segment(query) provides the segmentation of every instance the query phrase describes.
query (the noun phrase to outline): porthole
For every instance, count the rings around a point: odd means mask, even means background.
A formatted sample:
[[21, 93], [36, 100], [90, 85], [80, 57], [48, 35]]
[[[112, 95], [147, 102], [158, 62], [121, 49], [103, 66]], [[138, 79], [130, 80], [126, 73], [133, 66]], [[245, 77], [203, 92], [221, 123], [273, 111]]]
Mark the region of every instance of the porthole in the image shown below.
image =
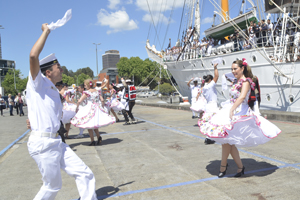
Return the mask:
[[227, 64], [226, 63], [224, 59], [222, 61], [223, 65]]
[[257, 60], [255, 55], [253, 55], [252, 58], [252, 62], [256, 62]]
[[289, 95], [289, 102], [292, 103], [293, 103], [295, 99], [294, 95]]
[[269, 101], [271, 100], [271, 95], [270, 94], [266, 94], [266, 100]]

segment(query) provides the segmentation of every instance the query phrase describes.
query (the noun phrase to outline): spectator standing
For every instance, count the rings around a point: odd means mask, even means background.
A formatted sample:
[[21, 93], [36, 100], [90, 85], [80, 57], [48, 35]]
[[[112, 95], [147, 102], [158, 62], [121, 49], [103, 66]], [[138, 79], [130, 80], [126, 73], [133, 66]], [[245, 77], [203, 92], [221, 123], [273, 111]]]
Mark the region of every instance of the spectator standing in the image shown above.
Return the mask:
[[15, 104], [14, 105], [14, 100], [12, 98], [10, 93], [8, 96], [8, 101], [10, 112], [10, 116], [13, 116], [13, 108]]
[[266, 32], [268, 29], [268, 25], [266, 24], [264, 18], [261, 23], [262, 38], [262, 45], [265, 46], [266, 46], [267, 41], [266, 36], [267, 38], [267, 33]]
[[6, 107], [5, 100], [3, 99], [1, 93], [0, 95], [0, 106], [1, 116], [3, 116], [4, 117], [3, 113], [3, 109], [7, 108]]
[[20, 116], [21, 116], [23, 115], [24, 117], [23, 106], [25, 102], [25, 99], [22, 95], [21, 97], [21, 93], [18, 93], [18, 95], [14, 100], [14, 101], [16, 105], [16, 107], [18, 107], [20, 111], [19, 114], [20, 112]]
[[270, 19], [267, 20], [268, 26], [268, 37], [269, 41], [268, 42], [268, 46], [273, 46], [273, 25], [270, 21]]

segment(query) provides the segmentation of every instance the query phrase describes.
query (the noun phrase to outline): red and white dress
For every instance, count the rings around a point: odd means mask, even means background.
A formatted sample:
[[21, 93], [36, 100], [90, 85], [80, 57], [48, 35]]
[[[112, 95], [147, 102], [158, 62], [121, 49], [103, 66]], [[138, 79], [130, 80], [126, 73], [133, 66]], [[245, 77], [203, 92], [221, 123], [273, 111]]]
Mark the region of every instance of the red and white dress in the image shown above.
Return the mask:
[[[69, 104], [66, 100], [63, 103], [63, 111], [62, 122], [65, 124], [70, 123], [71, 119], [75, 116], [76, 112], [76, 106], [77, 108], [76, 104], [70, 103]], [[65, 100], [67, 96], [71, 99], [72, 95], [73, 95], [73, 91], [66, 91], [65, 90], [63, 98], [64, 96]]]
[[125, 107], [118, 99], [116, 94], [116, 90], [113, 89], [110, 103], [110, 109], [113, 109], [115, 111], [120, 111], [124, 109], [125, 109]]
[[101, 91], [89, 92], [91, 91], [86, 91], [82, 92], [87, 96], [87, 103], [85, 106], [78, 110], [78, 111], [71, 121], [72, 124], [77, 127], [82, 128], [90, 129], [94, 129], [105, 126], [115, 123], [115, 118], [107, 114], [106, 110], [103, 108], [100, 99]]
[[[205, 115], [197, 122], [200, 128], [200, 132], [205, 135], [219, 143], [223, 144], [227, 143], [231, 145], [235, 145], [239, 147], [250, 147], [255, 146], [266, 143], [278, 135], [281, 131], [278, 127], [264, 118], [257, 114], [252, 111], [248, 104], [248, 101], [251, 89], [254, 90], [255, 85], [249, 77], [245, 79], [240, 79], [238, 82], [234, 83], [229, 92], [231, 96], [231, 99], [227, 101], [222, 103], [222, 109], [217, 112], [210, 115]], [[231, 121], [229, 114], [231, 108], [241, 93], [242, 84], [246, 81], [249, 81], [251, 88], [248, 92], [246, 97], [244, 101], [238, 106], [234, 112], [234, 115]]]

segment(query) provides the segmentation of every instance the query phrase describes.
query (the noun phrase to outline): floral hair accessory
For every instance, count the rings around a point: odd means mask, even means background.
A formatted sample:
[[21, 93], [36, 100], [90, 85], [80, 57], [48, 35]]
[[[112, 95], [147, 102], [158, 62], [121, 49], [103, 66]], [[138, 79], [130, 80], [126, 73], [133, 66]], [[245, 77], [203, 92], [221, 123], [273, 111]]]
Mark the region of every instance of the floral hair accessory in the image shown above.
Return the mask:
[[204, 78], [202, 81], [202, 84], [206, 83], [205, 82]]
[[245, 58], [242, 59], [243, 63], [242, 63], [244, 67], [245, 65], [245, 68], [248, 64]]
[[92, 82], [91, 80], [89, 84], [90, 86], [91, 88], [92, 86]]

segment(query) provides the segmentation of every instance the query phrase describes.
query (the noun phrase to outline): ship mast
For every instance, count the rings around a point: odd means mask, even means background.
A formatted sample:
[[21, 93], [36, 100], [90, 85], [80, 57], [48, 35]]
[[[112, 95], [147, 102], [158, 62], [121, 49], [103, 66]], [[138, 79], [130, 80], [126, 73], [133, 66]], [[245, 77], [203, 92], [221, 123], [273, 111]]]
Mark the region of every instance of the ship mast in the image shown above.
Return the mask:
[[[229, 18], [228, 15], [229, 17], [229, 4], [228, 0], [221, 0], [221, 5], [223, 18], [224, 18], [226, 22]], [[222, 22], [224, 22], [223, 19]]]

